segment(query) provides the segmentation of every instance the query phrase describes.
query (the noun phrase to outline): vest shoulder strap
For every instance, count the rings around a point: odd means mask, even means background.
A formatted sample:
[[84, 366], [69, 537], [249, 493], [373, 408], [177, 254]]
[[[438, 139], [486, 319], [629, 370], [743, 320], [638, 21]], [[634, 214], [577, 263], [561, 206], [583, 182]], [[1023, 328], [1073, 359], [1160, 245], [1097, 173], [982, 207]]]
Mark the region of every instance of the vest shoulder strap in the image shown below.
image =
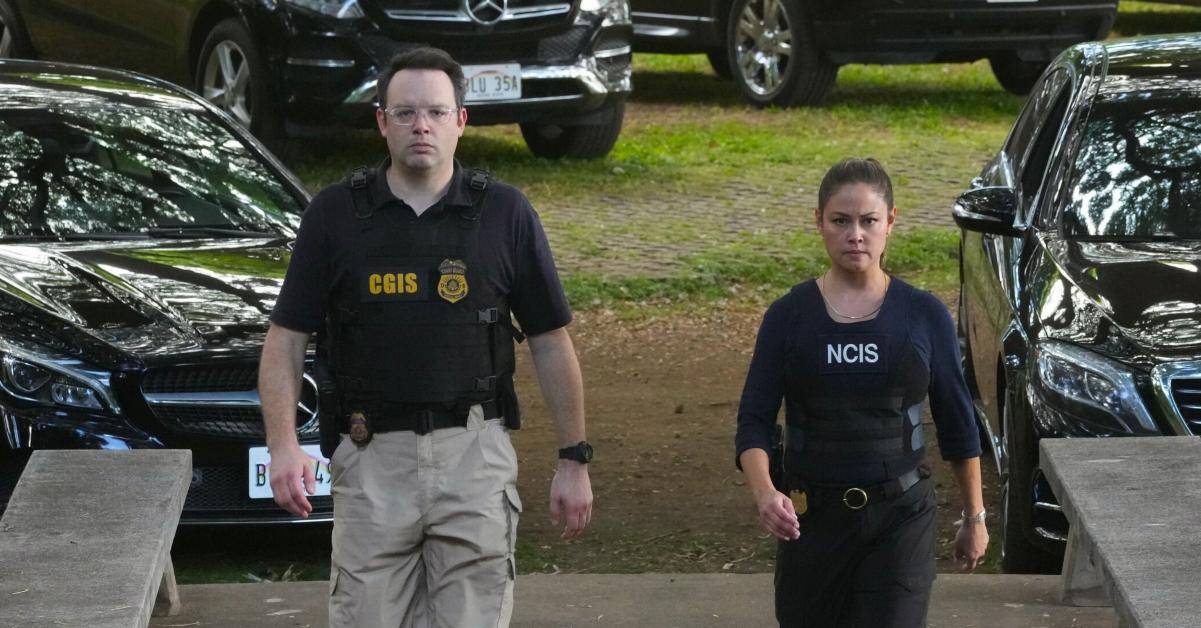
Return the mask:
[[480, 217], [483, 211], [492, 180], [490, 173], [485, 170], [472, 168], [469, 172], [469, 184], [472, 201], [471, 207], [461, 211], [460, 215], [462, 227], [466, 229], [473, 229], [478, 226]]
[[374, 203], [371, 192], [371, 184], [374, 178], [374, 172], [366, 166], [360, 165], [352, 170], [343, 182], [350, 190], [355, 208], [356, 217], [363, 219], [369, 218], [374, 210]]

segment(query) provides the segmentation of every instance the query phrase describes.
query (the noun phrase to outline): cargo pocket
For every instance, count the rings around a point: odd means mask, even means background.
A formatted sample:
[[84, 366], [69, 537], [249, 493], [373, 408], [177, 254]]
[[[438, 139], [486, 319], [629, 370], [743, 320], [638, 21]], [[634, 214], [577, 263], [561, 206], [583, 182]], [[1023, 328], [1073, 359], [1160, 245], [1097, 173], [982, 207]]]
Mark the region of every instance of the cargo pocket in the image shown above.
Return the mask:
[[359, 613], [358, 607], [361, 590], [355, 591], [354, 578], [343, 576], [340, 568], [332, 565], [329, 585], [330, 595], [328, 603], [328, 625], [332, 628], [355, 628], [360, 624], [356, 619]]
[[507, 506], [506, 510], [508, 539], [509, 546], [507, 555], [510, 579], [515, 579], [516, 575], [515, 554], [517, 531], [522, 505], [517, 489], [515, 485], [506, 485], [504, 491]]
[[331, 569], [329, 588], [329, 595], [332, 597], [335, 593], [337, 586], [340, 574], [340, 570], [336, 567]]

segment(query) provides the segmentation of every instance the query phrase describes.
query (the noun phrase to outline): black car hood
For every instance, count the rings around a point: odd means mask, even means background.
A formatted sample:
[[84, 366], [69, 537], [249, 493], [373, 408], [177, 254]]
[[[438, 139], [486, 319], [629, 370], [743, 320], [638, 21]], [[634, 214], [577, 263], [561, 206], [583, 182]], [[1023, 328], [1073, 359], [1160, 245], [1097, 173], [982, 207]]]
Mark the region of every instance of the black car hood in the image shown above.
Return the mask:
[[1137, 353], [1168, 358], [1201, 353], [1201, 242], [1089, 242], [1048, 238], [1044, 243], [1063, 282], [1053, 280], [1035, 295], [1037, 314], [1045, 325], [1062, 331], [1103, 340], [1107, 334], [1102, 327], [1113, 326], [1119, 334], [1108, 334], [1137, 345]]
[[44, 330], [52, 340], [44, 344], [82, 347], [79, 352], [105, 366], [133, 362], [152, 364], [170, 356], [177, 361], [183, 354], [257, 354], [268, 325], [267, 318], [277, 296], [290, 256], [287, 239], [253, 239], [225, 240], [159, 240], [115, 243], [35, 244], [0, 244], [0, 297], [5, 313], [4, 336], [40, 339]]

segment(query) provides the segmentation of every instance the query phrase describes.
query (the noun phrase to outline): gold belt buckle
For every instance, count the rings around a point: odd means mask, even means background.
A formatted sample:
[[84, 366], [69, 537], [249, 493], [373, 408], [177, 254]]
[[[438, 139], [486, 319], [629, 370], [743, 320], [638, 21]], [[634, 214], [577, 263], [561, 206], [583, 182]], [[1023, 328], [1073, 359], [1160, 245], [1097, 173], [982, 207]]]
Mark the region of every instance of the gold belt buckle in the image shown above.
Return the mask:
[[[868, 502], [868, 496], [865, 490], [857, 487], [853, 487], [846, 490], [843, 495], [842, 499], [845, 506], [852, 510], [858, 510], [864, 508]], [[855, 495], [858, 495], [857, 504], [852, 504], [850, 498]]]

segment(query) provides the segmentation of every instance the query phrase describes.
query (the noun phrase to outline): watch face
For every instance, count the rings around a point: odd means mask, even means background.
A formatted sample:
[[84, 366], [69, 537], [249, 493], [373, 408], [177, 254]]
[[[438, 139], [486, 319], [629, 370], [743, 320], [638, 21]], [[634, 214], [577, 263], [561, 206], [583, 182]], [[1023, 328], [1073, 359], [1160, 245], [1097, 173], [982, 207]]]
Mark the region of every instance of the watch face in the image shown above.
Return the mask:
[[585, 441], [582, 441], [573, 446], [559, 450], [559, 458], [571, 460], [586, 464], [592, 460], [593, 454], [593, 449], [591, 445]]

